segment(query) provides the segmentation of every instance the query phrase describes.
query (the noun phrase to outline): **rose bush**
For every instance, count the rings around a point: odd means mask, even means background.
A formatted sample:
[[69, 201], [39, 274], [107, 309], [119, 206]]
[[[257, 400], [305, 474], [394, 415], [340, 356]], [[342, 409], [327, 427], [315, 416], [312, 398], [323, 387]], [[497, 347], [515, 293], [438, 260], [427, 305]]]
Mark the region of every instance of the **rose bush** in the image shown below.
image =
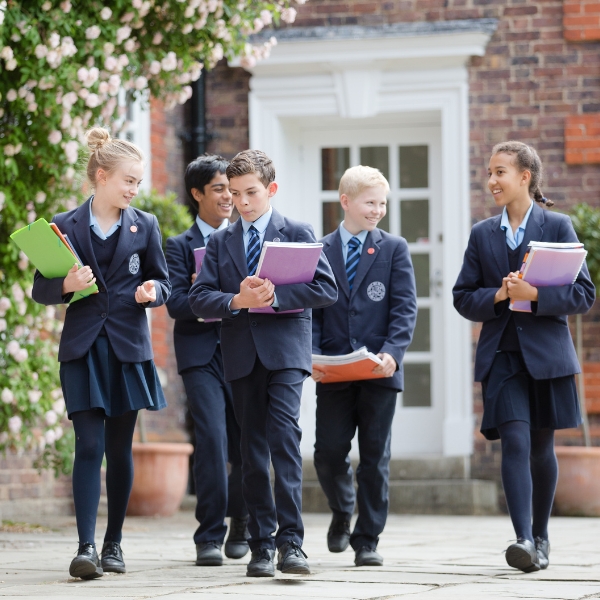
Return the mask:
[[239, 58], [242, 66], [250, 66], [268, 55], [276, 39], [257, 45], [248, 44], [248, 36], [274, 23], [294, 21], [296, 11], [288, 0], [126, 0], [74, 2], [53, 0], [35, 2], [8, 0], [0, 1], [0, 451], [23, 448], [38, 453], [38, 465], [65, 472], [70, 468], [73, 439], [66, 415], [58, 377], [57, 340], [62, 325], [53, 307], [42, 307], [31, 300], [33, 268], [8, 238], [11, 232], [43, 216], [48, 220], [58, 211], [75, 207], [82, 198], [75, 168], [82, 157], [83, 132], [90, 126], [98, 124], [111, 128], [115, 135], [124, 124], [125, 99], [152, 96], [163, 100], [167, 108], [186, 102], [193, 92], [189, 84], [199, 78], [204, 67], [209, 68], [223, 58]]

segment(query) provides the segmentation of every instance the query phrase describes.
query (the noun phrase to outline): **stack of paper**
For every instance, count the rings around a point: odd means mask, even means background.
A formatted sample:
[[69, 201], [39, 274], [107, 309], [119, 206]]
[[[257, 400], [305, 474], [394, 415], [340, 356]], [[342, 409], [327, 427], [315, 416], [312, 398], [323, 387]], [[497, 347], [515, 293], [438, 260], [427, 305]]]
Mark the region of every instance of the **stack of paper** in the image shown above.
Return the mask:
[[193, 250], [195, 262], [196, 270], [197, 275], [200, 272], [206, 251], [206, 247], [199, 247], [201, 248], [196, 248]]
[[[36, 221], [14, 232], [10, 237], [15, 244], [25, 253], [31, 262], [43, 276], [49, 279], [61, 277], [65, 277], [75, 263], [80, 268], [84, 265], [72, 247], [67, 237], [62, 234], [54, 223], [49, 224], [45, 219], [41, 218]], [[95, 283], [87, 289], [75, 292], [72, 297], [71, 303], [86, 297], [99, 291]]]
[[370, 352], [364, 346], [359, 349], [346, 355], [336, 356], [312, 355], [312, 361], [313, 367], [326, 373], [325, 377], [321, 379], [321, 383], [330, 383], [362, 380], [380, 378], [385, 376], [373, 373], [373, 368], [383, 363], [376, 355]]
[[[256, 272], [256, 276], [265, 279], [269, 279], [275, 286], [302, 283], [309, 283], [313, 280], [323, 245], [319, 243], [281, 242], [264, 242]], [[249, 309], [249, 313], [259, 313], [280, 314], [296, 312], [303, 312], [303, 308], [284, 311], [275, 311], [270, 307]]]
[[[520, 277], [535, 287], [556, 286], [570, 285], [574, 283], [583, 265], [587, 252], [581, 243], [563, 243], [529, 242], [530, 249], [525, 256], [520, 272]], [[531, 301], [511, 301], [509, 309], [519, 312], [531, 312]]]

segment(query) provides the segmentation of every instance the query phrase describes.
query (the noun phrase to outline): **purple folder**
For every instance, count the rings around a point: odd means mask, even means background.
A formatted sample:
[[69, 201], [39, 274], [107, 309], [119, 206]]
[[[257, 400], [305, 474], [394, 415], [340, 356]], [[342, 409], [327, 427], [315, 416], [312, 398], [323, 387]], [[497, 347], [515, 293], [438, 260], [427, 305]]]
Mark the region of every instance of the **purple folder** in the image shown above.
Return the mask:
[[[560, 286], [573, 284], [581, 269], [588, 252], [583, 248], [569, 249], [534, 247], [530, 250], [522, 269], [522, 278], [535, 287]], [[531, 301], [515, 301], [510, 303], [510, 309], [519, 312], [531, 312]]]
[[[276, 286], [301, 283], [308, 283], [313, 280], [322, 249], [322, 243], [264, 242], [256, 273], [257, 277], [269, 279]], [[304, 308], [281, 311], [276, 311], [270, 307], [264, 308], [250, 308], [249, 313], [280, 314], [302, 312]]]
[[203, 260], [206, 252], [206, 247], [203, 247], [199, 248], [195, 248], [193, 252], [194, 252], [194, 255], [196, 267], [196, 273], [199, 273], [201, 269]]
[[[206, 247], [199, 248], [195, 248], [193, 252], [194, 252], [194, 256], [196, 268], [196, 273], [199, 274], [201, 269], [204, 258], [206, 251]], [[203, 321], [207, 323], [221, 321], [221, 319], [203, 319]]]

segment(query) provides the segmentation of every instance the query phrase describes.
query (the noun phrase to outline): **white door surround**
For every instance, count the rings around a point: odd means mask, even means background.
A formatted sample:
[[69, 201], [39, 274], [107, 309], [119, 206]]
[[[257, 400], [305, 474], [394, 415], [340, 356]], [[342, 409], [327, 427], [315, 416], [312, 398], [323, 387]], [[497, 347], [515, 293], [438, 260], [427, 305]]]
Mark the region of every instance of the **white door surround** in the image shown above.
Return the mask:
[[[443, 251], [441, 270], [443, 277], [440, 288], [443, 301], [442, 316], [444, 331], [443, 353], [444, 411], [441, 448], [443, 456], [466, 456], [472, 453], [473, 432], [471, 358], [471, 327], [453, 308], [451, 289], [459, 271], [470, 228], [468, 91], [467, 63], [472, 55], [481, 56], [496, 26], [494, 19], [403, 24], [375, 27], [353, 27], [286, 29], [277, 32], [278, 44], [272, 51], [271, 57], [251, 68], [250, 117], [250, 146], [264, 151], [274, 160], [280, 190], [274, 202], [288, 217], [308, 221], [303, 205], [302, 147], [297, 133], [310, 121], [342, 124], [347, 119], [395, 123], [416, 123], [433, 119], [439, 123], [441, 143], [441, 191]], [[303, 410], [304, 432], [303, 455], [311, 456], [314, 422]], [[315, 389], [307, 383], [307, 392]]]

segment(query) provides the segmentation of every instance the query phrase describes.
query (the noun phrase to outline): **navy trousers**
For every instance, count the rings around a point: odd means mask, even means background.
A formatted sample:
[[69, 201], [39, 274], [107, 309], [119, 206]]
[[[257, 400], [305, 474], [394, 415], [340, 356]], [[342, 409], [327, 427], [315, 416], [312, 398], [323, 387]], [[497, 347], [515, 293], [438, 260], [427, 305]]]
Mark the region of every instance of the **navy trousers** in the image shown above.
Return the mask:
[[[242, 494], [242, 486], [240, 444], [240, 431], [234, 416], [230, 386], [224, 381], [221, 352], [218, 346], [211, 360], [207, 365], [191, 368], [181, 372], [194, 424], [195, 446], [193, 470], [197, 500], [196, 517], [200, 525], [193, 536], [196, 544], [212, 541], [223, 543], [227, 528], [223, 518], [227, 516], [241, 518], [246, 517], [247, 513]], [[229, 461], [231, 470], [229, 476], [227, 465]]]
[[[389, 474], [391, 427], [396, 405], [397, 391], [366, 381], [358, 381], [341, 390], [321, 391], [317, 396], [316, 435], [314, 462], [319, 481], [334, 515], [350, 521], [356, 502], [358, 506], [358, 517], [350, 539], [351, 546], [357, 551], [362, 546], [376, 547], [386, 522], [389, 505]], [[356, 494], [353, 483], [353, 472], [349, 455], [352, 440], [357, 428], [360, 460], [356, 473], [358, 488]]]
[[[267, 370], [257, 357], [253, 370], [249, 375], [231, 382], [236, 420], [240, 424], [243, 482], [243, 493], [249, 514], [248, 530], [251, 536], [249, 543], [251, 551], [261, 547], [273, 549], [291, 540], [302, 546], [304, 532], [301, 511], [302, 487], [302, 463], [300, 451], [301, 430], [298, 423], [303, 382], [308, 374], [302, 369]], [[270, 467], [271, 461], [275, 472], [274, 501], [270, 481]]]

